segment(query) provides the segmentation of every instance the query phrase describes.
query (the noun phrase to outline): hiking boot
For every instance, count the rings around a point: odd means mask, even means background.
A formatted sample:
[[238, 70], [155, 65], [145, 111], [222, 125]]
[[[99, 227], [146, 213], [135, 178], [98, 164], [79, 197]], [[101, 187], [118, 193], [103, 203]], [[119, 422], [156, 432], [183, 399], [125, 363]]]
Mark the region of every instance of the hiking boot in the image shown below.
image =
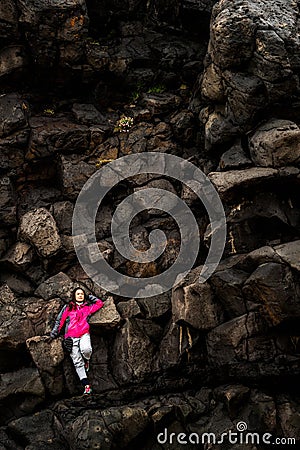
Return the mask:
[[84, 364], [85, 370], [87, 373], [89, 370], [89, 360], [85, 360], [85, 366]]
[[84, 395], [88, 395], [92, 394], [92, 390], [90, 386], [91, 385], [87, 385], [85, 386]]

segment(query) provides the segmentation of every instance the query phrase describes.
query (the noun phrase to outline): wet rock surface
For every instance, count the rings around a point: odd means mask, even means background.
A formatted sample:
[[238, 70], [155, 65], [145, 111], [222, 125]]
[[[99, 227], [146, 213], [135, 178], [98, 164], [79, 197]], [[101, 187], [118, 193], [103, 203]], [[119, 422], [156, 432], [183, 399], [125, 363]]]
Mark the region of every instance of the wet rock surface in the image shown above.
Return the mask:
[[[250, 432], [299, 439], [300, 206], [299, 74], [300, 49], [298, 28], [299, 4], [295, 1], [205, 0], [132, 1], [60, 0], [0, 0], [0, 407], [1, 411], [0, 448], [12, 450], [85, 449], [99, 448], [107, 450], [194, 448], [229, 450], [230, 444], [196, 442], [203, 433], [215, 433], [217, 440], [227, 431], [236, 432], [238, 422], [244, 421]], [[222, 260], [211, 277], [204, 284], [198, 280], [211, 242], [211, 229], [205, 208], [194, 192], [174, 178], [154, 173], [137, 175], [123, 181], [105, 196], [95, 219], [96, 242], [106, 262], [123, 275], [150, 278], [172, 267], [179, 253], [181, 235], [176, 221], [154, 205], [136, 216], [129, 227], [132, 246], [138, 252], [149, 250], [152, 230], [161, 229], [166, 235], [166, 249], [159, 258], [146, 264], [131, 260], [117, 250], [110, 227], [115, 210], [128, 195], [158, 188], [183, 199], [196, 217], [201, 248], [192, 270], [170, 291], [151, 297], [146, 288], [143, 298], [127, 298], [106, 292], [94, 282], [92, 269], [87, 275], [79, 265], [72, 238], [72, 216], [77, 197], [87, 180], [106, 164], [123, 156], [147, 152], [173, 154], [189, 161], [206, 173], [222, 200], [227, 222], [227, 236]], [[85, 398], [70, 358], [62, 348], [62, 338], [52, 341], [48, 338], [58, 312], [70, 299], [72, 289], [78, 286], [106, 301], [104, 307], [90, 318], [93, 351], [89, 375], [94, 395]], [[269, 446], [241, 443], [235, 450], [259, 450]], [[128, 117], [134, 119], [126, 132], [120, 130], [120, 119]], [[82, 252], [93, 253], [93, 246], [84, 241]], [[181, 433], [194, 441], [180, 444]]]

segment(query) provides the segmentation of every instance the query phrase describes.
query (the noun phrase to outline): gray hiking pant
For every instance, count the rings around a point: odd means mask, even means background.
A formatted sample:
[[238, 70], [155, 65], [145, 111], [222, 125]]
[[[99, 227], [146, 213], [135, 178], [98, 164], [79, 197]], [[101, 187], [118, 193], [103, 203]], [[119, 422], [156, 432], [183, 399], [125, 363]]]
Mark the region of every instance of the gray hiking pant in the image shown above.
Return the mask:
[[87, 377], [85, 367], [85, 360], [89, 360], [91, 356], [92, 350], [90, 336], [88, 332], [79, 338], [72, 338], [73, 344], [72, 350], [70, 354], [74, 364], [75, 368], [80, 380]]

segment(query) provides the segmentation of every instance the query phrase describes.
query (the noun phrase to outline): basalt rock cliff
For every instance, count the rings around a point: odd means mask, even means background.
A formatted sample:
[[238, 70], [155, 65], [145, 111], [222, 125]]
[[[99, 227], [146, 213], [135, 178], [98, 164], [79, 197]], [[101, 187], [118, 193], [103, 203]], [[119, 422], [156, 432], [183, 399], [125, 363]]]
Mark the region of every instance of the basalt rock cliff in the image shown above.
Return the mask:
[[[271, 447], [261, 440], [235, 444], [220, 441], [221, 433], [247, 431], [279, 438], [300, 439], [299, 381], [300, 369], [300, 196], [300, 85], [299, 1], [291, 0], [146, 0], [0, 0], [0, 283], [0, 450], [137, 449], [149, 450], [190, 448], [251, 450]], [[114, 188], [99, 209], [96, 220], [96, 234], [99, 247], [113, 268], [132, 277], [151, 277], [169, 268], [177, 258], [181, 235], [173, 219], [154, 207], [137, 215], [129, 229], [136, 250], [148, 249], [150, 232], [158, 228], [164, 231], [168, 241], [164, 253], [152, 263], [138, 264], [125, 258], [114, 247], [111, 232], [111, 219], [118, 204], [132, 193], [149, 187], [164, 189], [183, 199], [196, 217], [201, 243], [199, 255], [192, 271], [170, 291], [155, 297], [125, 298], [105, 292], [81, 268], [73, 247], [72, 218], [75, 200], [88, 178], [110, 160], [141, 152], [157, 152], [181, 156], [201, 169], [217, 189], [227, 216], [227, 238], [223, 258], [213, 275], [203, 284], [198, 279], [212, 239], [206, 210], [194, 193], [176, 180], [156, 175], [134, 176]], [[69, 300], [72, 288], [79, 285], [107, 301], [91, 320], [93, 352], [90, 375], [94, 396], [81, 397], [81, 389], [69, 357], [64, 354], [61, 339], [50, 341], [48, 336], [58, 311]], [[134, 118], [127, 132], [118, 131], [118, 122], [122, 116]], [[214, 433], [216, 442], [209, 441], [200, 439], [204, 433]]]

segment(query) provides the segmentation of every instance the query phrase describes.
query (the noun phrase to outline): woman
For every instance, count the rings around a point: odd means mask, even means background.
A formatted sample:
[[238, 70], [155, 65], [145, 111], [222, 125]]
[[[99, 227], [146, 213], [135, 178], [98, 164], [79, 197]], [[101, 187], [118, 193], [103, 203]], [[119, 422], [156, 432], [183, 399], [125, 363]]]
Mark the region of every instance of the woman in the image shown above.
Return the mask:
[[56, 318], [55, 324], [50, 334], [53, 339], [57, 337], [65, 324], [65, 346], [70, 352], [76, 371], [84, 387], [84, 394], [91, 394], [92, 392], [87, 376], [87, 372], [89, 369], [89, 362], [92, 351], [89, 329], [89, 325], [88, 321], [89, 317], [103, 306], [104, 302], [90, 294], [88, 297], [82, 288], [76, 287], [72, 293], [72, 298], [68, 305], [64, 306]]

